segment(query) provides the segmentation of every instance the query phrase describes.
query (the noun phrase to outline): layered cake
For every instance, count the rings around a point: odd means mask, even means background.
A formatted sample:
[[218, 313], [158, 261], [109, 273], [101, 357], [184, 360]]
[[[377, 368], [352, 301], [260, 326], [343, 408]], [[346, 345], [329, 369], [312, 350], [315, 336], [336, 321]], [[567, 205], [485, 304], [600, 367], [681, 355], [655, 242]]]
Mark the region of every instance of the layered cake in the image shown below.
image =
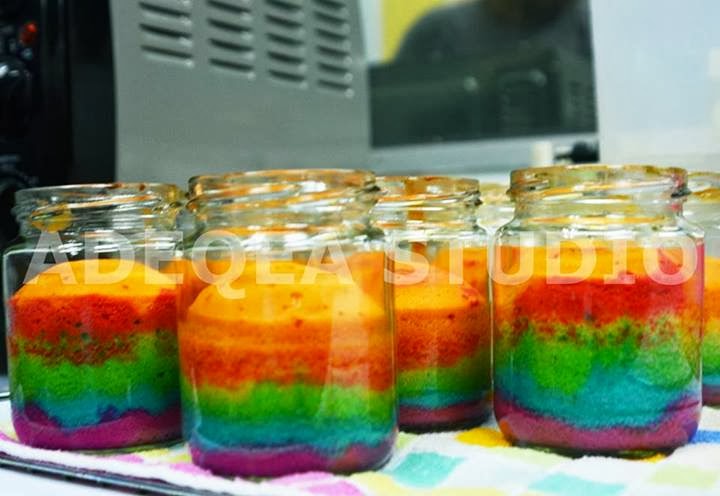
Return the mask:
[[317, 268], [310, 280], [302, 279], [307, 267], [299, 263], [275, 261], [268, 267], [273, 276], [290, 277], [290, 281], [262, 282], [252, 264], [246, 267], [244, 274], [232, 283], [232, 295], [221, 284], [204, 287], [181, 317], [179, 327], [184, 428], [195, 464], [222, 474], [269, 476], [312, 470], [343, 472], [370, 469], [384, 462], [390, 454], [396, 433], [396, 415], [391, 326], [381, 301], [352, 279], [348, 280]]
[[[499, 255], [505, 265], [519, 265], [520, 258], [534, 256], [534, 271], [526, 281], [515, 284], [495, 284], [495, 352], [494, 356], [495, 412], [501, 430], [512, 442], [580, 452], [653, 451], [671, 449], [687, 442], [697, 429], [701, 405], [700, 368], [702, 266], [678, 279], [671, 278], [680, 273], [683, 255], [679, 250], [644, 250], [637, 248], [628, 248], [626, 261], [621, 263], [610, 249], [596, 248], [593, 255], [570, 247], [552, 256], [542, 248], [503, 248]], [[554, 256], [561, 256], [562, 275], [582, 267], [581, 256], [595, 256], [589, 272], [577, 278], [549, 273], [544, 263]], [[649, 254], [657, 263], [642, 262]]]
[[8, 345], [13, 424], [20, 441], [33, 446], [61, 449], [107, 449], [165, 442], [180, 437], [180, 410], [176, 330], [176, 287], [170, 278], [139, 263], [127, 262], [127, 275], [116, 282], [117, 260], [94, 261], [97, 274], [90, 278], [86, 261], [75, 261], [56, 265], [26, 283], [10, 299]]
[[703, 400], [706, 405], [720, 405], [720, 258], [712, 257], [705, 257], [705, 286], [704, 315], [705, 321], [702, 356], [703, 360]]
[[[458, 262], [451, 262], [447, 253], [440, 253], [435, 264], [428, 266], [426, 275], [420, 280], [402, 279], [415, 273], [422, 274], [425, 269], [416, 264], [396, 263], [395, 303], [396, 343], [396, 356], [398, 375], [399, 424], [402, 429], [417, 431], [449, 429], [480, 423], [486, 419], [490, 410], [491, 373], [490, 368], [490, 321], [487, 297], [487, 271], [485, 249], [465, 250]], [[451, 272], [456, 264], [460, 270]]]

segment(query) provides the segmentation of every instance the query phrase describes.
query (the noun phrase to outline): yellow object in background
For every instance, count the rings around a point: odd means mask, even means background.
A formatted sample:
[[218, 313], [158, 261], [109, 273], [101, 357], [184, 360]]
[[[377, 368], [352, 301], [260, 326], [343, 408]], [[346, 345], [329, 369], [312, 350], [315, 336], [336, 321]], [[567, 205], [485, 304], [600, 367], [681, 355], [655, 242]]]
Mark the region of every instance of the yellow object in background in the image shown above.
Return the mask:
[[396, 55], [401, 45], [404, 38], [409, 31], [426, 13], [437, 7], [453, 3], [457, 3], [457, 0], [382, 0], [383, 36], [383, 61], [388, 61], [393, 59]]

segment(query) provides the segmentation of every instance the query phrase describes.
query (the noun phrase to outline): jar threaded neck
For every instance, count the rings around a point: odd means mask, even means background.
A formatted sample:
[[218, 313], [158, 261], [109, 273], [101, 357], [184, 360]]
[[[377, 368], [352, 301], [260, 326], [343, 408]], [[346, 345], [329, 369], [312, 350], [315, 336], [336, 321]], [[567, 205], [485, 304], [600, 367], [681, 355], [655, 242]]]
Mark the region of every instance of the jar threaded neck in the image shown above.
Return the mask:
[[13, 210], [24, 237], [29, 237], [45, 231], [73, 234], [99, 230], [110, 230], [122, 233], [131, 233], [149, 229], [158, 230], [172, 230], [175, 226], [175, 218], [180, 205], [181, 191], [174, 185], [154, 183], [108, 183], [106, 184], [86, 184], [32, 188], [21, 190], [16, 193], [16, 205]]
[[472, 179], [437, 176], [386, 176], [378, 178], [378, 184], [381, 190], [381, 196], [373, 212], [373, 217], [379, 227], [386, 229], [427, 228], [472, 229], [477, 227], [477, 209], [482, 203], [479, 190], [479, 182]]
[[286, 170], [251, 171], [220, 175], [199, 176], [191, 179], [189, 185], [188, 211], [194, 215], [196, 221], [207, 228], [242, 227], [251, 230], [273, 230], [284, 231], [349, 227], [353, 225], [364, 225], [371, 209], [377, 200], [378, 189], [375, 183], [375, 176], [371, 172], [339, 169], [290, 169]]
[[686, 197], [689, 193], [687, 186], [688, 178], [686, 170], [671, 167], [665, 168], [643, 165], [578, 164], [580, 165], [542, 167], [516, 170], [511, 173], [511, 186], [508, 194], [517, 202], [567, 202], [602, 199], [618, 202], [669, 201]]

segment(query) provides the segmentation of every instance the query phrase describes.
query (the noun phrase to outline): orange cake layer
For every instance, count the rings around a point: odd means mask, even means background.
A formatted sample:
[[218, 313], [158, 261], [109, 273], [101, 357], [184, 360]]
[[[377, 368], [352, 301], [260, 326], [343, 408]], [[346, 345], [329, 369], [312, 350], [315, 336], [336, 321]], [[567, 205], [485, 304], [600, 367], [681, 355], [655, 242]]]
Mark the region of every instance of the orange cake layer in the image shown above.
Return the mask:
[[[702, 290], [695, 277], [681, 285], [664, 284], [668, 294], [663, 297], [662, 290], [654, 280], [648, 279], [648, 275], [658, 278], [677, 275], [682, 271], [683, 251], [679, 248], [660, 249], [656, 248], [644, 248], [630, 243], [621, 256], [614, 252], [609, 242], [598, 241], [579, 247], [574, 243], [562, 243], [559, 250], [545, 247], [501, 247], [497, 248], [495, 283], [494, 300], [496, 321], [512, 320], [517, 297], [531, 286], [541, 293], [547, 285], [567, 285], [585, 280], [600, 282], [599, 296], [607, 301], [607, 308], [624, 304], [621, 280], [630, 282], [630, 277], [635, 277], [637, 293], [642, 294], [642, 285], [653, 285], [653, 298], [679, 298], [675, 305], [681, 309], [685, 300], [695, 301]], [[647, 312], [643, 313], [643, 308], [651, 309], [658, 306], [652, 301], [647, 301], [645, 305], [635, 305], [636, 314], [641, 318], [647, 316]], [[554, 306], [552, 302], [543, 300], [542, 306], [536, 310], [552, 314]], [[703, 263], [702, 247], [696, 252], [698, 265]], [[577, 311], [582, 313], [583, 302], [578, 300]], [[616, 293], [619, 299], [615, 302], [610, 301]], [[645, 266], [647, 257], [647, 265], [653, 270], [650, 274]], [[653, 256], [658, 260], [656, 265]]]
[[[421, 282], [408, 285], [396, 284], [395, 289], [395, 308], [397, 343], [397, 363], [400, 370], [433, 367], [443, 367], [455, 365], [460, 359], [472, 356], [480, 349], [490, 346], [490, 331], [489, 310], [486, 297], [469, 284], [448, 284], [449, 274], [432, 266], [426, 277]], [[406, 265], [395, 268], [400, 274], [410, 268]]]
[[[247, 380], [290, 382], [298, 381], [323, 384], [329, 381], [343, 384], [368, 383], [375, 389], [384, 389], [392, 383], [392, 334], [384, 309], [352, 280], [343, 280], [326, 271], [318, 271], [314, 284], [257, 284], [255, 273], [247, 271], [233, 282], [231, 289], [245, 291], [244, 298], [232, 299], [223, 294], [223, 288], [212, 284], [201, 291], [180, 321], [181, 361], [183, 371], [199, 384], [210, 384], [223, 387], [233, 387]], [[305, 265], [288, 262], [272, 262], [272, 273], [302, 275], [305, 271]]]
[[[344, 256], [344, 261], [351, 279], [382, 307], [385, 303], [386, 284], [384, 280], [385, 264], [386, 258], [384, 252], [360, 252]], [[209, 286], [210, 282], [202, 280], [198, 272], [206, 269], [212, 274], [222, 276], [231, 272], [231, 261], [227, 259], [213, 260], [209, 259], [196, 266], [190, 260], [179, 260], [173, 266], [173, 271], [182, 274], [183, 284], [182, 299], [180, 305], [181, 313], [191, 305], [202, 290]], [[273, 261], [264, 266], [273, 275], [284, 277], [291, 275], [294, 282], [300, 283], [307, 270], [312, 270], [312, 267], [302, 262]], [[243, 280], [245, 284], [264, 280], [258, 278], [258, 264], [255, 260], [247, 259], [236, 269], [239, 274], [234, 274], [234, 279]]]
[[455, 253], [450, 249], [444, 249], [439, 251], [436, 256], [433, 265], [442, 271], [449, 272], [454, 272], [453, 256], [458, 256], [462, 257], [462, 273], [460, 275], [465, 282], [476, 289], [484, 296], [488, 289], [488, 267], [487, 248], [483, 247], [472, 247], [470, 248], [464, 248]]
[[171, 330], [175, 328], [175, 285], [170, 278], [140, 263], [127, 262], [127, 275], [119, 281], [114, 280], [111, 272], [118, 268], [118, 260], [98, 260], [99, 277], [86, 278], [87, 261], [77, 261], [59, 264], [32, 279], [17, 291], [10, 300], [9, 316], [14, 337], [41, 338], [45, 341], [56, 342], [64, 336], [71, 336], [90, 333], [95, 341], [111, 341], [118, 336], [140, 332], [153, 332], [158, 329]]

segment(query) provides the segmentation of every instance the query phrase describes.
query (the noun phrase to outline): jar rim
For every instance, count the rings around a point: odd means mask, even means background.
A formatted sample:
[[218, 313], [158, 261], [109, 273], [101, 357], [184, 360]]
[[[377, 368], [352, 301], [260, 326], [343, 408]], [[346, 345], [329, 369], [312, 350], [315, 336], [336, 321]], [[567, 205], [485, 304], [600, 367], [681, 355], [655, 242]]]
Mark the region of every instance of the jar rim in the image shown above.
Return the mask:
[[200, 224], [208, 226], [243, 224], [253, 225], [253, 229], [274, 229], [279, 231], [291, 226], [296, 230], [311, 226], [323, 228], [342, 224], [355, 226], [363, 223], [377, 199], [378, 188], [375, 183], [375, 175], [371, 171], [350, 169], [272, 169], [236, 172], [225, 174], [196, 176], [190, 179], [186, 208]]
[[705, 202], [710, 203], [720, 202], [720, 172], [700, 171], [694, 171], [689, 173], [688, 178], [688, 187], [691, 193], [690, 197], [691, 201]]
[[202, 192], [196, 189], [203, 186], [228, 187], [238, 186], [248, 183], [252, 183], [254, 179], [295, 181], [306, 180], [335, 179], [338, 184], [362, 186], [369, 181], [374, 181], [374, 174], [370, 171], [355, 169], [328, 168], [324, 169], [298, 168], [300, 169], [275, 169], [240, 171], [221, 174], [207, 174], [195, 176], [189, 179], [189, 191], [192, 196]]
[[677, 167], [663, 167], [641, 164], [576, 164], [520, 169], [511, 172], [511, 185], [508, 193], [513, 200], [544, 201], [566, 201], [581, 200], [585, 198], [604, 198], [620, 201], [630, 201], [640, 195], [651, 193], [677, 198], [684, 198], [690, 193], [687, 187], [688, 175], [687, 170]]
[[147, 227], [153, 223], [165, 223], [162, 217], [169, 216], [173, 217], [181, 205], [182, 192], [176, 185], [163, 183], [117, 182], [113, 183], [95, 183], [34, 187], [20, 190], [15, 193], [15, 204], [13, 212], [21, 227], [21, 231], [27, 234], [40, 230], [63, 231], [72, 228], [92, 229], [98, 226], [116, 225], [118, 229], [132, 229]]
[[245, 200], [249, 203], [263, 204], [267, 206], [278, 206], [284, 201], [291, 202], [293, 198], [299, 203], [307, 200], [306, 196], [316, 196], [323, 193], [329, 196], [349, 195], [353, 191], [369, 190], [375, 188], [375, 175], [370, 171], [350, 169], [271, 169], [267, 170], [255, 170], [213, 175], [202, 175], [193, 177], [189, 180], [188, 193], [188, 208], [195, 211], [200, 204], [218, 201]]
[[[115, 195], [152, 195], [171, 202], [177, 201], [181, 195], [181, 191], [178, 186], [167, 183], [143, 182], [113, 182], [109, 183], [99, 183], [75, 184], [44, 186], [21, 189], [15, 193], [16, 203], [32, 201], [40, 197], [46, 200], [61, 201], [65, 203], [75, 200], [85, 200], [102, 196]], [[61, 196], [63, 198], [54, 198], [53, 194]]]
[[511, 205], [512, 201], [508, 193], [509, 186], [507, 184], [484, 182], [480, 182], [479, 187], [480, 194], [484, 205], [496, 205], [500, 206], [507, 205]]
[[417, 202], [473, 199], [479, 202], [480, 196], [479, 181], [472, 178], [447, 176], [411, 176], [391, 175], [377, 177], [376, 182], [381, 190], [378, 205], [392, 205]]

